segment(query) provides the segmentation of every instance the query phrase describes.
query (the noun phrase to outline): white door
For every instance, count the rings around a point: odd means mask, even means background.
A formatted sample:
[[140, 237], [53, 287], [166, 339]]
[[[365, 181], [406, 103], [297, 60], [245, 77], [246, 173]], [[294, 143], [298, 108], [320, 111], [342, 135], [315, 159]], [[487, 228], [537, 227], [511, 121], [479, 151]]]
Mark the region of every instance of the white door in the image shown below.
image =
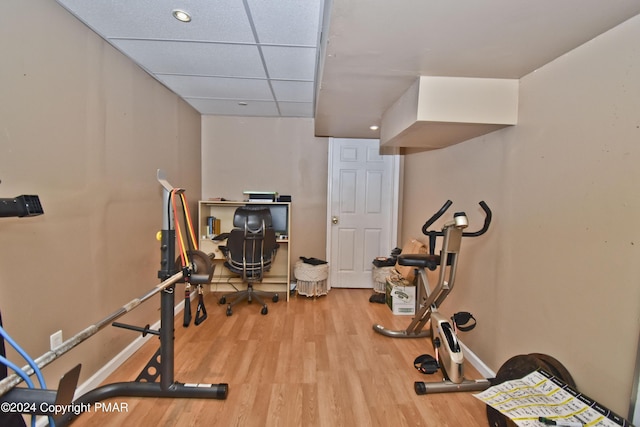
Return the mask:
[[399, 155], [379, 155], [379, 140], [329, 138], [329, 166], [327, 255], [330, 270], [329, 285], [333, 287], [360, 288], [372, 288], [372, 262], [375, 257], [388, 256], [397, 243], [397, 222]]

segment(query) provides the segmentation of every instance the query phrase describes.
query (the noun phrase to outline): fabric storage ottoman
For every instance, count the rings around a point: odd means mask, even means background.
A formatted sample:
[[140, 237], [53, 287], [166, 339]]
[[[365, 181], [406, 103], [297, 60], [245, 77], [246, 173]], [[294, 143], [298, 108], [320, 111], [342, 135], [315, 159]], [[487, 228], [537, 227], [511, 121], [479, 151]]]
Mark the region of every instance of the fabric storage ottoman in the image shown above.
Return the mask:
[[375, 267], [375, 265], [372, 269], [373, 289], [375, 293], [386, 293], [386, 283], [387, 279], [392, 273], [396, 273], [394, 266], [380, 267]]
[[296, 287], [299, 295], [304, 295], [310, 297], [325, 295], [328, 293], [327, 281], [329, 272], [329, 265], [327, 264], [314, 265], [306, 263], [299, 259], [295, 264], [294, 269], [294, 275], [297, 283]]

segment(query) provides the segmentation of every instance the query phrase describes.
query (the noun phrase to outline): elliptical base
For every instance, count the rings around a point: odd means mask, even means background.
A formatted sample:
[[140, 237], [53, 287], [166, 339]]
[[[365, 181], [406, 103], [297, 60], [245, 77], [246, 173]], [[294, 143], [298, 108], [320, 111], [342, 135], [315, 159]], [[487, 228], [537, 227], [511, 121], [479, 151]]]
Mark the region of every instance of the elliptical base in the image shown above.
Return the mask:
[[379, 324], [374, 324], [372, 329], [376, 332], [388, 337], [395, 338], [423, 338], [431, 336], [431, 332], [429, 329], [416, 332], [409, 330], [390, 330]]
[[440, 382], [414, 382], [414, 389], [417, 395], [421, 395], [437, 393], [454, 392], [462, 392], [483, 391], [491, 386], [490, 380], [485, 379], [479, 380], [465, 380], [460, 383], [454, 383], [448, 380]]

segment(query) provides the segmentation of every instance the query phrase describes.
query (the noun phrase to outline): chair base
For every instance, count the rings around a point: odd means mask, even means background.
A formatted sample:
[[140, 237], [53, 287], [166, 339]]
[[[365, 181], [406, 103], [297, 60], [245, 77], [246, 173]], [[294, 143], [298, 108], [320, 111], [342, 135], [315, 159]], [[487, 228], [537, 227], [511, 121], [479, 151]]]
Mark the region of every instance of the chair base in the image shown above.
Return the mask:
[[265, 316], [268, 312], [268, 307], [262, 298], [270, 298], [274, 303], [279, 301], [278, 293], [255, 290], [250, 283], [247, 289], [224, 295], [220, 299], [220, 304], [227, 304], [227, 298], [232, 298], [232, 300], [228, 303], [226, 313], [227, 317], [233, 315], [232, 307], [243, 301], [251, 303], [255, 300], [261, 305], [261, 314]]

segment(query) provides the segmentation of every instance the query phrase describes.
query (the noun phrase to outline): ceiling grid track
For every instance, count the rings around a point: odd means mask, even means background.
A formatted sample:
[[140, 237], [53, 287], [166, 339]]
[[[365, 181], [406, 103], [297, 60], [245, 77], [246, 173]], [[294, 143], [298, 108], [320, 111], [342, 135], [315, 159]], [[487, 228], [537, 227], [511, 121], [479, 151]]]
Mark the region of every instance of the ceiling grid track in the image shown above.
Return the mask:
[[269, 72], [264, 55], [260, 41], [251, 12], [249, 5], [247, 0], [243, 0], [243, 5], [245, 9], [251, 30], [253, 34], [255, 41], [260, 57], [264, 70], [268, 86], [272, 96], [275, 103], [275, 106], [279, 116], [281, 115], [280, 106], [274, 89], [271, 80]]

